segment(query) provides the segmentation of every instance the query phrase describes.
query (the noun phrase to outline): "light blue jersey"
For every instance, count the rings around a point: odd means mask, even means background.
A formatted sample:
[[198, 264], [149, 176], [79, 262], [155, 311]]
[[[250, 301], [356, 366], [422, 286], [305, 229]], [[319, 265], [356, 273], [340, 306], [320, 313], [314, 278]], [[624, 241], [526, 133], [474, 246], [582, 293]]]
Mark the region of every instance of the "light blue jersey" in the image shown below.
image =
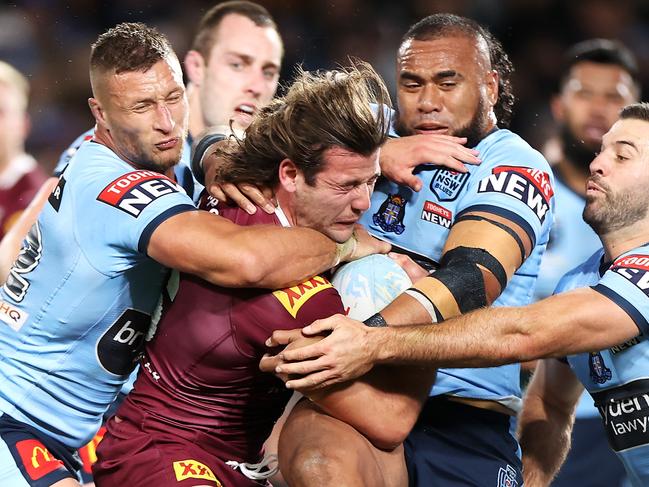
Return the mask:
[[617, 452], [629, 475], [632, 485], [643, 486], [649, 485], [649, 343], [646, 339], [649, 334], [649, 245], [644, 245], [623, 254], [607, 267], [602, 265], [603, 249], [597, 252], [583, 264], [566, 275], [558, 284], [557, 293], [585, 286], [591, 286], [619, 306], [634, 320], [639, 330], [639, 335], [619, 345], [594, 353], [586, 353], [568, 357], [568, 362], [576, 375], [593, 397], [602, 417], [612, 449]]
[[[192, 141], [191, 136], [188, 135], [183, 144], [183, 149], [180, 161], [174, 168], [175, 179], [178, 184], [182, 186], [186, 193], [193, 199], [194, 203], [198, 202], [201, 193], [204, 188], [194, 177], [191, 168], [191, 151]], [[53, 172], [54, 176], [59, 176], [64, 170], [81, 145], [93, 139], [95, 130], [93, 127], [79, 136], [61, 155]]]
[[0, 292], [0, 411], [36, 428], [68, 446], [78, 448], [87, 442], [99, 428], [104, 413], [133, 369], [167, 273], [166, 269], [146, 255], [149, 239], [155, 229], [168, 218], [182, 212], [196, 210], [192, 201], [177, 183], [156, 172], [136, 169], [120, 159], [108, 148], [94, 141], [83, 143], [62, 176], [29, 234], [4, 286]]
[[[371, 207], [364, 215], [361, 221], [372, 235], [385, 240], [423, 260], [438, 262], [453, 222], [462, 214], [473, 211], [483, 211], [504, 217], [516, 223], [525, 230], [533, 244], [533, 252], [514, 275], [494, 305], [507, 306], [518, 306], [526, 304], [531, 300], [541, 258], [546, 245], [553, 218], [553, 179], [549, 165], [542, 155], [510, 130], [501, 129], [493, 131], [476, 146], [483, 162], [478, 166], [467, 165], [468, 173], [459, 173], [436, 166], [420, 166], [416, 172], [423, 182], [423, 188], [419, 193], [385, 180], [379, 182], [372, 197]], [[446, 394], [472, 398], [496, 400], [516, 411], [520, 409], [519, 364], [494, 368], [472, 369], [440, 369], [430, 395]]]

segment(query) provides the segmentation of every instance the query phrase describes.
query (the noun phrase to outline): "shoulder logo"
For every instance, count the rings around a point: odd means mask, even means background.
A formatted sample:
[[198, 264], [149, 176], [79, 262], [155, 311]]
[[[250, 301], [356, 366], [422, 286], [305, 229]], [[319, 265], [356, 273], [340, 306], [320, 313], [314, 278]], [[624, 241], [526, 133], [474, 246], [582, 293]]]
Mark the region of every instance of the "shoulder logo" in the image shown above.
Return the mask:
[[542, 224], [550, 208], [550, 201], [554, 194], [548, 173], [535, 168], [515, 166], [499, 166], [492, 169], [492, 173], [479, 182], [478, 193], [496, 192], [506, 194], [523, 202], [534, 212]]
[[114, 180], [105, 187], [98, 196], [97, 200], [119, 209], [137, 218], [145, 208], [151, 203], [157, 199], [167, 194], [176, 193], [180, 192], [181, 188], [173, 181], [169, 178], [157, 172], [144, 170], [139, 170], [128, 173]]
[[649, 297], [649, 256], [640, 254], [631, 254], [633, 255], [624, 256], [617, 259], [610, 268], [611, 271], [615, 272], [630, 281], [644, 293]]
[[426, 201], [423, 207], [421, 217], [422, 220], [442, 226], [446, 228], [450, 228], [452, 220], [452, 212], [449, 210], [431, 201]]
[[516, 471], [511, 465], [508, 465], [504, 468], [500, 467], [498, 474], [498, 487], [517, 487], [518, 484]]
[[588, 359], [590, 372], [590, 376], [593, 381], [598, 384], [602, 384], [606, 382], [612, 378], [612, 373], [610, 369], [606, 365], [603, 358], [601, 352], [591, 352]]
[[202, 463], [192, 459], [173, 462], [173, 467], [176, 478], [178, 482], [191, 478], [209, 480], [216, 483], [217, 487], [222, 487], [221, 483], [215, 476], [211, 469]]
[[406, 199], [402, 196], [397, 194], [393, 195], [388, 193], [386, 200], [381, 205], [376, 213], [372, 217], [372, 222], [386, 232], [392, 232], [398, 235], [402, 234], [405, 229], [403, 222], [405, 215], [405, 209]]
[[279, 290], [273, 292], [273, 294], [294, 319], [296, 317], [301, 307], [312, 297], [316, 294], [326, 289], [333, 287], [331, 283], [325, 278], [321, 276], [316, 276], [296, 286]]

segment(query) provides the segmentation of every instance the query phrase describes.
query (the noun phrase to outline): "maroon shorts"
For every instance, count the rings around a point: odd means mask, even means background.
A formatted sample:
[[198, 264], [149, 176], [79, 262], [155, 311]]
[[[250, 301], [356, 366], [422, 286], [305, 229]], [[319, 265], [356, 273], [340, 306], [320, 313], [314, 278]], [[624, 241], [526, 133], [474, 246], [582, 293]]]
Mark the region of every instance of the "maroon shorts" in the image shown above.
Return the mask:
[[111, 486], [134, 487], [155, 485], [157, 487], [185, 487], [203, 485], [222, 487], [256, 487], [269, 485], [266, 481], [257, 482], [246, 477], [238, 471], [225, 464], [225, 461], [207, 452], [201, 447], [200, 436], [204, 434], [199, 432], [193, 440], [176, 435], [160, 433], [156, 431], [145, 431], [127, 419], [117, 422], [113, 416], [106, 424], [107, 431], [97, 450], [98, 461], [93, 465], [93, 476], [97, 487]]

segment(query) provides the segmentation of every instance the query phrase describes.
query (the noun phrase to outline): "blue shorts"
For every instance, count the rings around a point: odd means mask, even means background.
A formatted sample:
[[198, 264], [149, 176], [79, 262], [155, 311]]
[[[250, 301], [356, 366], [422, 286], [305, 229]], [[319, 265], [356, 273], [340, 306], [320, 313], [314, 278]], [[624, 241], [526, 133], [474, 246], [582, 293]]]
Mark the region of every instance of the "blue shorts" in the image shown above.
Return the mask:
[[34, 428], [18, 421], [3, 413], [0, 417], [0, 485], [4, 487], [47, 487], [60, 480], [67, 478], [79, 479], [77, 473], [80, 468], [81, 464], [75, 449], [69, 448]]
[[514, 436], [515, 418], [504, 414], [451, 401], [441, 396], [428, 398], [415, 426], [405, 442], [405, 456], [408, 469], [409, 483], [410, 487], [457, 486], [470, 486], [519, 487], [523, 484], [520, 448]]

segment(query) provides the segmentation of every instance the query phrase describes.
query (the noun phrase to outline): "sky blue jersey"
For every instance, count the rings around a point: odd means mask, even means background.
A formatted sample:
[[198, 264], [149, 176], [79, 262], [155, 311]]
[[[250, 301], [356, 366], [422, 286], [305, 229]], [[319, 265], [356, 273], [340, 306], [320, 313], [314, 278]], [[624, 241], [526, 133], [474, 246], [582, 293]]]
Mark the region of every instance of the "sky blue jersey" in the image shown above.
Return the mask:
[[[529, 146], [522, 138], [506, 129], [495, 129], [476, 146], [482, 160], [479, 166], [467, 165], [468, 173], [460, 173], [437, 166], [421, 165], [415, 172], [424, 184], [420, 193], [386, 180], [379, 181], [371, 200], [371, 206], [361, 220], [371, 234], [405, 250], [419, 262], [438, 262], [452, 225], [459, 216], [472, 211], [483, 211], [504, 217], [520, 225], [528, 235], [533, 245], [532, 253], [514, 275], [494, 305], [515, 306], [527, 304], [531, 300], [541, 258], [546, 245], [553, 218], [553, 177], [548, 163], [540, 153]], [[494, 368], [472, 369], [440, 369], [430, 395], [448, 394], [472, 398], [496, 400], [516, 411], [520, 408], [519, 364]]]
[[4, 286], [0, 291], [0, 411], [37, 428], [71, 447], [80, 447], [90, 439], [99, 427], [104, 413], [135, 365], [167, 272], [165, 268], [146, 255], [149, 239], [156, 228], [169, 217], [188, 211], [197, 211], [192, 201], [178, 184], [157, 172], [136, 169], [120, 159], [109, 148], [90, 140], [82, 145], [70, 162], [29, 234]]
[[649, 343], [646, 338], [649, 334], [649, 245], [644, 245], [623, 254], [607, 265], [602, 263], [604, 251], [599, 250], [583, 264], [567, 274], [558, 284], [557, 293], [587, 286], [604, 295], [620, 307], [633, 319], [640, 333], [627, 341], [602, 351], [568, 356], [570, 366], [592, 396], [603, 420], [610, 444], [625, 466], [633, 485], [649, 486]]

